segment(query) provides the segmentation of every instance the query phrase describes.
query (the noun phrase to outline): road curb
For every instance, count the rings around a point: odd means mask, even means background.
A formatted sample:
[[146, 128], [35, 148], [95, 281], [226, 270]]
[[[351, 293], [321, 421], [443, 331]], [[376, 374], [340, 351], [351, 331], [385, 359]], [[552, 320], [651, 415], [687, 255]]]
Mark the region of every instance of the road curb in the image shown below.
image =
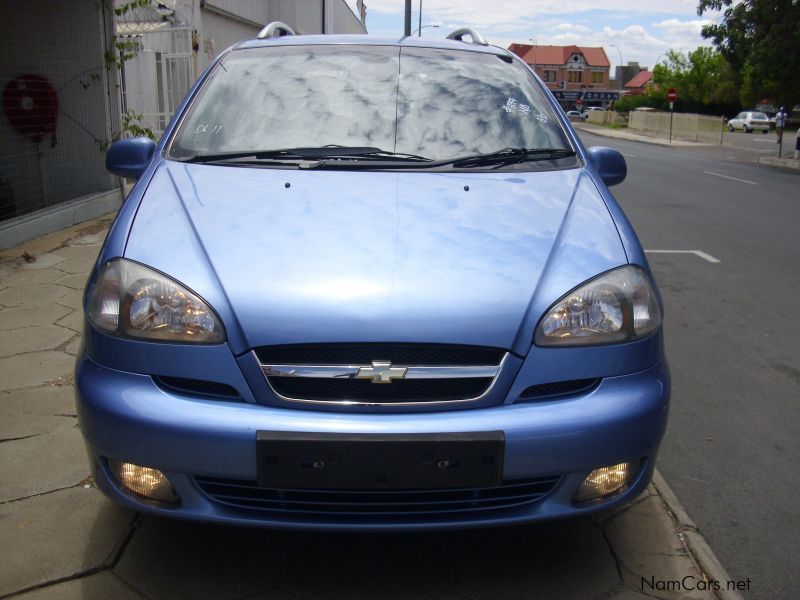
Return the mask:
[[[676, 524], [679, 534], [690, 553], [709, 580], [715, 580], [724, 584], [732, 579], [716, 556], [703, 535], [678, 500], [674, 493], [658, 471], [656, 470], [651, 483], [666, 506]], [[744, 600], [738, 592], [723, 589], [714, 592], [716, 596], [722, 600]]]
[[760, 164], [778, 168], [789, 169], [797, 171], [800, 170], [800, 160], [789, 158], [765, 157], [760, 157], [758, 161]]

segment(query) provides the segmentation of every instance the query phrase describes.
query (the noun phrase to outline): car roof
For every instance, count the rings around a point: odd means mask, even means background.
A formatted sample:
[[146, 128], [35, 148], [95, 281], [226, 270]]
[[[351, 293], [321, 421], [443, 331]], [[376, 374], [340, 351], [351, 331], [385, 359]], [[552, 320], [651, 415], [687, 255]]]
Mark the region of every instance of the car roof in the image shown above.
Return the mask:
[[376, 36], [367, 34], [337, 34], [333, 35], [292, 35], [270, 38], [245, 40], [233, 46], [233, 50], [253, 48], [280, 46], [329, 45], [364, 45], [410, 47], [440, 49], [484, 53], [505, 56], [515, 56], [507, 50], [496, 46], [476, 44], [441, 38], [433, 38]]

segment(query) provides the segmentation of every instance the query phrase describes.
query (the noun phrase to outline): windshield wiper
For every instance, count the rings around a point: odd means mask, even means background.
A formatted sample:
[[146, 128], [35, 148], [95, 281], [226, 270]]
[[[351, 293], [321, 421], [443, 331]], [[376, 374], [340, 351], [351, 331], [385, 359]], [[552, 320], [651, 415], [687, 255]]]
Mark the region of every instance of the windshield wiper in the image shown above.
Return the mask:
[[457, 158], [447, 161], [440, 161], [436, 164], [450, 164], [454, 167], [474, 167], [495, 164], [501, 165], [516, 162], [522, 162], [546, 160], [575, 156], [576, 152], [572, 149], [558, 148], [506, 148], [495, 152]]
[[432, 160], [418, 155], [389, 152], [376, 147], [351, 147], [331, 145], [320, 147], [302, 147], [256, 151], [247, 151], [207, 154], [195, 154], [179, 160], [183, 162], [200, 163], [235, 161], [248, 158], [247, 162], [277, 159], [288, 159], [309, 160], [332, 159], [342, 160], [371, 159], [378, 160], [387, 158], [403, 161], [429, 161]]

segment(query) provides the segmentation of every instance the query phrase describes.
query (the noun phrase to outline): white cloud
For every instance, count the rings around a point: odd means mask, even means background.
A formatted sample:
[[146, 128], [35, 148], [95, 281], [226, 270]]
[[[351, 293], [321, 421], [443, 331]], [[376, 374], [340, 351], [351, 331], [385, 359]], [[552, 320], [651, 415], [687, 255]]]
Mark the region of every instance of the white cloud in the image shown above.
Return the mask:
[[[605, 0], [599, 3], [595, 0], [519, 0], [515, 2], [504, 2], [481, 0], [423, 0], [423, 23], [447, 23], [438, 30], [427, 29], [427, 35], [441, 37], [456, 27], [472, 27], [478, 30], [493, 44], [504, 47], [514, 42], [531, 44], [534, 37], [538, 45], [565, 45], [600, 46], [605, 48], [613, 69], [619, 62], [620, 52], [624, 62], [637, 61], [642, 65], [652, 67], [670, 48], [685, 52], [709, 43], [701, 37], [702, 25], [712, 22], [706, 18], [698, 19], [696, 12], [697, 0]], [[385, 20], [390, 15], [402, 27], [402, 16], [405, 4], [404, 0], [365, 0], [368, 7], [368, 29], [370, 24], [369, 15]], [[419, 5], [418, 0], [412, 0], [412, 8], [416, 26], [416, 16]], [[587, 21], [584, 14], [592, 11], [592, 21]], [[382, 33], [371, 28], [369, 32]], [[715, 16], [707, 13], [704, 17]]]
[[556, 29], [560, 31], [566, 31], [578, 33], [588, 33], [592, 31], [589, 27], [568, 23], [562, 23], [555, 26], [555, 30]]

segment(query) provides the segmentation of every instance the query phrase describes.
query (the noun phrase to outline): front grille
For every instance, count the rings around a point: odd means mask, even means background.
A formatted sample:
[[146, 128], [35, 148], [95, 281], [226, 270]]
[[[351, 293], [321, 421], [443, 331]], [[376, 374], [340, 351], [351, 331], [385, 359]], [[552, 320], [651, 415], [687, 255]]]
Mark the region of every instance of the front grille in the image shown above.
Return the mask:
[[369, 365], [372, 360], [390, 361], [394, 364], [407, 366], [418, 365], [432, 366], [447, 365], [473, 366], [488, 365], [499, 365], [506, 351], [501, 349], [486, 347], [438, 344], [382, 343], [366, 343], [362, 344], [302, 344], [259, 347], [255, 351], [261, 364], [348, 365]]
[[312, 490], [278, 489], [259, 487], [255, 482], [197, 477], [195, 480], [203, 492], [215, 501], [232, 507], [284, 514], [349, 515], [371, 515], [375, 516], [416, 514], [420, 515], [506, 509], [538, 501], [553, 489], [560, 478], [553, 476], [519, 481], [511, 481], [495, 487], [443, 490]]
[[437, 401], [449, 401], [476, 398], [482, 395], [491, 386], [492, 378], [414, 379], [400, 380], [387, 384], [375, 384], [367, 380], [343, 379], [324, 379], [281, 377], [268, 377], [269, 382], [275, 391], [285, 397], [309, 400], [339, 402], [349, 401], [390, 403]]
[[[382, 404], [449, 402], [475, 399], [484, 395], [490, 388], [506, 353], [503, 349], [475, 346], [434, 344], [388, 343], [355, 343], [351, 344], [309, 344], [260, 347], [254, 350], [272, 389], [279, 395], [292, 400], [339, 403]], [[362, 369], [375, 369], [379, 363], [391, 363], [384, 368], [394, 368], [396, 372], [390, 381], [378, 382], [367, 375], [360, 375]]]

